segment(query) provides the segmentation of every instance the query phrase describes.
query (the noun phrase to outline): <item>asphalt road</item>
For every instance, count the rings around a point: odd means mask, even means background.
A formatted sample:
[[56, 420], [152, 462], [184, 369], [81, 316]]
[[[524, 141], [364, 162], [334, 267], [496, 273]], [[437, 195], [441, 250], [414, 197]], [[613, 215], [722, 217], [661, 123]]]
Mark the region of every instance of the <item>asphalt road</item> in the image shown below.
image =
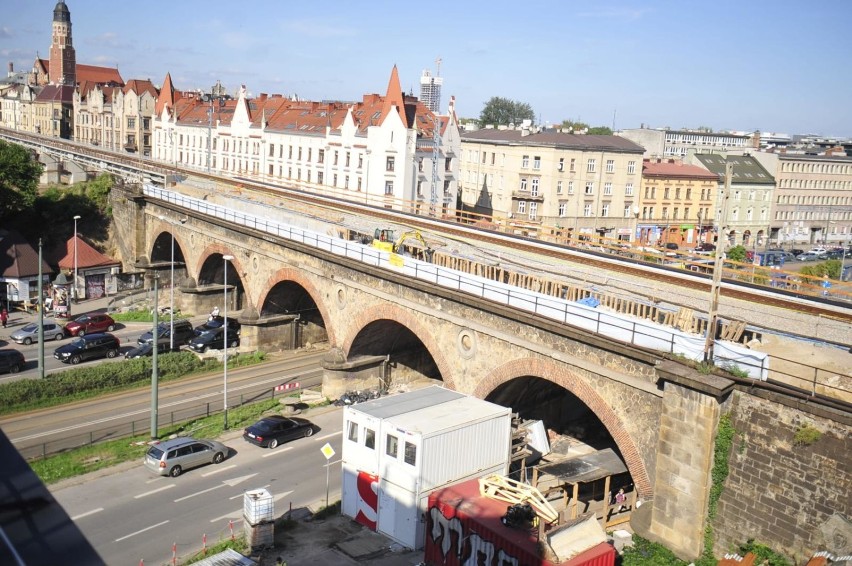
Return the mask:
[[[151, 387], [142, 388], [85, 401], [0, 418], [0, 426], [23, 456], [28, 458], [122, 435], [150, 431]], [[270, 396], [274, 386], [299, 383], [303, 389], [321, 383], [322, 375], [320, 363], [325, 351], [318, 351], [290, 353], [278, 360], [254, 366], [229, 370], [228, 375], [228, 402], [231, 407], [241, 402]], [[188, 378], [160, 385], [158, 392], [158, 420], [161, 427], [173, 422], [222, 410], [224, 398], [222, 372]]]
[[231, 433], [220, 439], [230, 448], [230, 457], [218, 465], [210, 465], [188, 471], [177, 478], [155, 476], [141, 464], [145, 448], [141, 446], [139, 463], [121, 467], [121, 471], [78, 478], [52, 487], [51, 491], [107, 564], [158, 564], [171, 563], [173, 544], [179, 558], [201, 549], [205, 534], [208, 546], [229, 537], [231, 524], [236, 535], [243, 533], [244, 491], [264, 487], [273, 496], [276, 518], [292, 505], [294, 509], [324, 502], [326, 495], [326, 459], [319, 449], [328, 442], [337, 453], [329, 460], [330, 500], [334, 501], [340, 498], [342, 409], [327, 407], [308, 417], [319, 429], [312, 437], [293, 441], [273, 450], [260, 448], [243, 441], [240, 433]]

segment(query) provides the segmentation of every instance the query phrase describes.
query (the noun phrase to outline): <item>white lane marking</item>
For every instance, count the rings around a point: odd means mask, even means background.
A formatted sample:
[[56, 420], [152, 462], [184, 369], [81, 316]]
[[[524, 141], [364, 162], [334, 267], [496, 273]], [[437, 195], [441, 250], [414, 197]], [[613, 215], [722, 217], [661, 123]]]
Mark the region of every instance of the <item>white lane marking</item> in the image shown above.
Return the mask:
[[218, 467], [216, 468], [212, 471], [202, 474], [201, 473], [201, 477], [207, 477], [236, 467], [236, 464], [232, 464], [232, 465], [224, 467]]
[[169, 523], [169, 520], [167, 520], [156, 524], [119, 538], [114, 541], [119, 542], [126, 539], [145, 532], [147, 531], [163, 525]]
[[[225, 519], [232, 519], [234, 523], [238, 523], [242, 521], [242, 519], [240, 516], [244, 509], [239, 509], [235, 511], [210, 520], [211, 523], [215, 523]], [[240, 518], [234, 518], [238, 516]]]
[[176, 486], [176, 484], [171, 484], [151, 491], [134, 496], [134, 498], [138, 499], [144, 497], [172, 488]]
[[249, 475], [223, 480], [223, 483], [233, 487], [243, 482], [248, 480], [257, 475], [257, 472]]
[[222, 487], [225, 487], [226, 484], [223, 483], [201, 491], [173, 500], [177, 503], [191, 498], [196, 496], [201, 495]]
[[98, 508], [77, 515], [70, 518], [73, 522], [74, 521], [99, 512], [104, 510], [104, 508]]
[[293, 489], [289, 491], [283, 492], [279, 494], [273, 496], [273, 501], [278, 501], [283, 498], [293, 493]]
[[[245, 494], [244, 493], [240, 493], [240, 494], [230, 497], [229, 500], [233, 500], [239, 498], [243, 498]], [[265, 489], [271, 486], [271, 484], [267, 484], [263, 486], [262, 485], [260, 489]]]
[[319, 441], [320, 440], [324, 440], [342, 434], [342, 430], [337, 432], [325, 435], [320, 437], [316, 437], [315, 440]]
[[265, 458], [286, 452], [292, 449], [292, 446], [289, 447], [273, 449], [269, 449], [269, 452], [266, 454], [260, 457]]

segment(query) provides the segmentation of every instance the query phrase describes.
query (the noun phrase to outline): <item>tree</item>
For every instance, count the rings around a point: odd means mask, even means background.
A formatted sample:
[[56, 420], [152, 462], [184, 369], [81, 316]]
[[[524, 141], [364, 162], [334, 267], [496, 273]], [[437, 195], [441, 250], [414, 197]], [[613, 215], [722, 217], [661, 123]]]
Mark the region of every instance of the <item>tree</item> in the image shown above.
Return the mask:
[[535, 114], [531, 106], [527, 103], [516, 101], [501, 97], [492, 97], [485, 105], [481, 112], [479, 120], [479, 125], [483, 127], [487, 125], [507, 125], [512, 124], [519, 125], [525, 120], [534, 121]]
[[612, 129], [608, 127], [604, 126], [600, 126], [596, 127], [588, 128], [587, 134], [592, 135], [612, 135], [613, 133]]
[[747, 251], [745, 247], [741, 245], [737, 245], [728, 249], [726, 253], [726, 258], [734, 262], [743, 263], [746, 259]]
[[570, 130], [574, 133], [579, 132], [584, 132], [590, 135], [613, 135], [611, 128], [604, 126], [591, 127], [586, 123], [567, 119], [562, 122], [561, 127], [563, 131]]
[[26, 148], [0, 140], [0, 222], [5, 222], [20, 212], [32, 206], [37, 195], [38, 182], [43, 170], [42, 166]]

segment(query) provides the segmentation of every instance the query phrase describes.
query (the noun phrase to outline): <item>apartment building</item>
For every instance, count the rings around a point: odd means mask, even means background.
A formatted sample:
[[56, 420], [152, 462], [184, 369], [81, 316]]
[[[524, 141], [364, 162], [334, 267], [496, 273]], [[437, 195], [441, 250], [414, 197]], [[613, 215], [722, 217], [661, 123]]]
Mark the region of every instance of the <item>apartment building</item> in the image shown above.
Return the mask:
[[722, 204], [717, 196], [714, 218], [717, 227], [722, 231], [717, 237], [726, 239], [729, 246], [742, 245], [750, 249], [766, 246], [770, 231], [770, 215], [775, 184], [775, 180], [769, 173], [752, 155], [697, 154], [693, 156], [693, 164], [698, 165], [717, 175], [719, 177], [717, 195], [724, 193], [726, 164], [731, 162], [732, 168], [727, 217], [722, 219]]
[[658, 159], [644, 159], [639, 206], [640, 210], [637, 225], [637, 238], [642, 244], [655, 245], [676, 244], [680, 247], [693, 247], [700, 243], [712, 243], [714, 239], [715, 202], [720, 176], [697, 165], [685, 164], [679, 159]]
[[217, 97], [208, 101], [196, 96], [176, 94], [169, 77], [160, 92], [153, 127], [153, 157], [158, 160], [221, 174], [310, 189], [328, 188], [343, 198], [379, 198], [384, 206], [426, 214], [455, 214], [460, 138], [453, 100], [446, 116], [436, 115], [414, 97], [402, 95], [397, 69], [394, 65], [385, 95], [368, 94], [359, 102], [320, 102], [295, 100], [279, 95], [249, 98], [244, 86], [235, 101]]
[[852, 157], [841, 152], [834, 154], [830, 151], [821, 155], [812, 155], [788, 153], [757, 153], [753, 155], [776, 180], [770, 224], [770, 240], [780, 245], [805, 246], [820, 244], [838, 246], [852, 244]]
[[652, 158], [660, 157], [665, 158], [673, 157], [682, 158], [696, 153], [713, 152], [741, 153], [754, 149], [756, 142], [752, 135], [746, 135], [722, 132], [717, 133], [701, 130], [684, 130], [656, 129], [648, 128], [644, 126], [640, 128], [619, 130], [616, 135], [629, 139], [645, 148], [645, 157]]
[[75, 92], [73, 101], [74, 119], [74, 140], [99, 146], [115, 151], [124, 151], [147, 155], [151, 152], [151, 129], [156, 103], [159, 93], [155, 86], [149, 80], [131, 80], [124, 86], [106, 86], [96, 83], [83, 82]]
[[559, 230], [565, 235], [596, 234], [630, 241], [635, 223], [634, 206], [638, 211], [643, 148], [627, 139], [615, 136], [580, 135], [551, 131], [534, 131], [527, 128], [514, 129], [484, 129], [462, 133], [460, 183], [461, 199], [465, 212], [475, 218], [499, 218], [524, 227], [526, 232], [547, 234]]

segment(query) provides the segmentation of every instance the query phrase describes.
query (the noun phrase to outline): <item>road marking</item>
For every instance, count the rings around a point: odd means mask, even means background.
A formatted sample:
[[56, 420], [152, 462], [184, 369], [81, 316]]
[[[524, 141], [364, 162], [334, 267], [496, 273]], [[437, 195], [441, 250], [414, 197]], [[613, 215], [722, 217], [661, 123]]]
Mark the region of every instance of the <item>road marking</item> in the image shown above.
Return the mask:
[[[244, 495], [244, 492], [237, 495], [230, 497], [229, 500], [233, 500], [239, 498], [243, 498], [245, 494]], [[257, 489], [265, 489], [271, 486], [271, 484], [267, 484], [263, 486]]]
[[273, 496], [273, 501], [277, 501], [293, 493], [293, 489]]
[[144, 497], [172, 488], [176, 486], [176, 484], [172, 484], [165, 486], [145, 493], [134, 496], [134, 498], [138, 499]]
[[232, 464], [232, 465], [224, 467], [218, 467], [216, 468], [212, 471], [202, 474], [201, 473], [201, 477], [207, 477], [236, 467], [236, 464]]
[[215, 523], [225, 519], [232, 519], [236, 523], [242, 521], [242, 518], [236, 519], [232, 517], [239, 515], [243, 512], [243, 509], [239, 509], [235, 511], [210, 520], [211, 523]]
[[126, 539], [145, 532], [147, 531], [163, 525], [169, 523], [169, 520], [167, 520], [162, 522], [145, 528], [114, 540], [115, 542], [119, 542]]
[[273, 449], [269, 449], [269, 451], [270, 452], [260, 457], [265, 458], [286, 452], [292, 449], [292, 446], [289, 447]]
[[342, 434], [342, 430], [337, 432], [325, 435], [320, 437], [316, 437], [315, 440], [319, 441], [320, 440], [324, 440]]
[[257, 475], [257, 473], [253, 473], [253, 474], [225, 480], [223, 480], [223, 483], [229, 485], [230, 487], [234, 487], [238, 484], [248, 480]]
[[227, 485], [223, 483], [201, 491], [173, 500], [177, 503], [196, 496], [201, 495], [219, 488], [224, 487]]
[[104, 510], [104, 508], [97, 508], [81, 514], [71, 517], [71, 520], [74, 521], [99, 512]]

